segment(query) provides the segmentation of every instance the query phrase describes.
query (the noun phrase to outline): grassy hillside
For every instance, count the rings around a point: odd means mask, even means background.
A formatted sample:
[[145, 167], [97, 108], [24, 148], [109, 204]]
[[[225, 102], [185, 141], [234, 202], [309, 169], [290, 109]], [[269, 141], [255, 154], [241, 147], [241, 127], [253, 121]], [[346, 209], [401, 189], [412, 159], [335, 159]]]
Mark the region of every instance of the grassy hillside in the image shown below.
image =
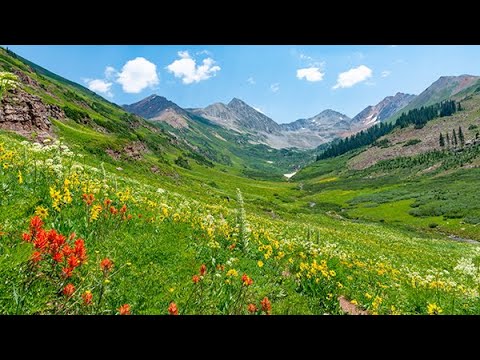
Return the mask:
[[[480, 256], [477, 243], [451, 240], [448, 236], [453, 234], [474, 239], [480, 238], [474, 219], [466, 219], [475, 212], [478, 170], [454, 166], [446, 171], [440, 169], [421, 175], [409, 168], [351, 170], [345, 167], [354, 153], [316, 163], [300, 172], [296, 181], [267, 181], [250, 178], [242, 166], [273, 172], [273, 168], [259, 163], [268, 149], [255, 147], [237, 147], [219, 138], [208, 143], [214, 153], [230, 156], [233, 165], [216, 162], [210, 167], [201, 138], [212, 133], [200, 126], [184, 138], [192, 147], [139, 118], [131, 117], [116, 106], [100, 99], [101, 112], [88, 92], [48, 76], [30, 72], [26, 66], [2, 52], [1, 68], [11, 71], [21, 69], [42, 86], [22, 85], [26, 91], [34, 92], [46, 101], [87, 113], [90, 122], [83, 117], [53, 120], [54, 134], [41, 141], [31, 141], [11, 132], [0, 131], [0, 279], [0, 314], [343, 314], [338, 298], [343, 296], [354, 306], [374, 314], [476, 314], [480, 313], [478, 270]], [[430, 214], [428, 206], [434, 202], [442, 206], [442, 214]], [[462, 218], [454, 211], [462, 202], [470, 204]], [[130, 146], [139, 142], [146, 145], [135, 150]]]

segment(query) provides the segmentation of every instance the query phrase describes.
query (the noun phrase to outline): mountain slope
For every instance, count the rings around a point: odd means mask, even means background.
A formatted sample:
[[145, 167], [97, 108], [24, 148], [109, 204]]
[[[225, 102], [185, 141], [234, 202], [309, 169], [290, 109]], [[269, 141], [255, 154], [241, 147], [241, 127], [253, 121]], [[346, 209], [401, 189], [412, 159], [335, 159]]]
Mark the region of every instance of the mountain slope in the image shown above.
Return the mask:
[[203, 109], [186, 109], [195, 114], [210, 120], [215, 123], [228, 129], [243, 132], [260, 132], [271, 133], [278, 132], [282, 129], [277, 123], [270, 118], [247, 104], [243, 101], [237, 98], [234, 98], [226, 105], [222, 103], [217, 103], [210, 105]]
[[389, 96], [385, 98], [376, 105], [367, 107], [354, 117], [351, 121], [352, 126], [362, 128], [368, 127], [385, 120], [389, 118], [404, 108], [416, 98], [416, 95], [406, 94], [398, 92], [395, 96]]
[[123, 105], [122, 107], [127, 111], [147, 119], [154, 121], [166, 122], [173, 127], [178, 128], [188, 127], [188, 122], [191, 120], [187, 112], [176, 104], [161, 96], [154, 94], [136, 103], [129, 105]]
[[391, 117], [384, 121], [395, 121], [404, 112], [417, 108], [434, 104], [449, 99], [454, 99], [458, 100], [470, 94], [474, 93], [480, 84], [480, 76], [468, 75], [462, 75], [458, 76], [442, 76], [421, 93], [406, 106]]

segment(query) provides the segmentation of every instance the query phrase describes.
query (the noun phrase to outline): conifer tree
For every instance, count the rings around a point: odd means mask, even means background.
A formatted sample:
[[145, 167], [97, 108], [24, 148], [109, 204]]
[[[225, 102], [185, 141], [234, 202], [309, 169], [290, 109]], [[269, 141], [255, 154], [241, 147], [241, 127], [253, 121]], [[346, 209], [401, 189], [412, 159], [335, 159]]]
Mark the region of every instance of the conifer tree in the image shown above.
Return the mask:
[[463, 147], [465, 143], [465, 141], [463, 133], [461, 126], [459, 126], [458, 132], [458, 136], [461, 148], [462, 147]]
[[455, 147], [459, 144], [458, 143], [456, 133], [454, 128], [453, 130], [452, 143]]
[[445, 144], [445, 141], [443, 136], [442, 133], [440, 133], [439, 142], [440, 147], [444, 148]]

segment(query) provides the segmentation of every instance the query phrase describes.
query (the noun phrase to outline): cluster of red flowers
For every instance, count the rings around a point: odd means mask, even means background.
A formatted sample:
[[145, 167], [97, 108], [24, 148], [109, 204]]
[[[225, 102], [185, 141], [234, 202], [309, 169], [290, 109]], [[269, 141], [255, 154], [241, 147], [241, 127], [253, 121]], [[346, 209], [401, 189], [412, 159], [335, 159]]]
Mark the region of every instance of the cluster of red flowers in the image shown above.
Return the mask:
[[[260, 303], [261, 307], [261, 311], [265, 312], [265, 314], [270, 315], [271, 313], [271, 304], [268, 298], [269, 297], [264, 297], [261, 301]], [[247, 308], [248, 312], [253, 314], [258, 312], [260, 310], [259, 309], [255, 304], [251, 303], [247, 305]]]
[[[126, 214], [127, 210], [127, 207], [125, 203], [119, 210], [115, 207], [113, 205], [109, 207], [109, 210], [112, 215], [117, 215], [118, 213], [122, 214], [122, 219], [125, 220], [129, 220], [133, 218], [134, 217], [130, 214]], [[104, 201], [105, 207], [107, 207], [111, 204], [111, 200], [108, 199]], [[141, 216], [139, 213], [139, 218], [141, 218]], [[107, 204], [108, 202], [108, 206]]]
[[55, 229], [47, 230], [43, 229], [43, 222], [38, 216], [34, 216], [31, 220], [30, 225], [30, 232], [22, 235], [24, 241], [32, 243], [36, 249], [33, 253], [31, 259], [35, 264], [39, 263], [42, 259], [46, 260], [50, 258], [54, 261], [53, 264], [59, 264], [63, 265], [62, 270], [63, 277], [70, 278], [74, 269], [84, 263], [87, 257], [84, 240], [80, 239], [75, 239], [75, 235], [73, 232], [68, 239], [63, 235], [58, 233]]
[[84, 202], [89, 206], [94, 202], [95, 198], [94, 199], [94, 194], [90, 193], [91, 194], [85, 194], [85, 192], [82, 196]]
[[196, 274], [192, 276], [192, 282], [195, 284], [197, 284], [202, 278], [206, 273], [207, 272], [207, 268], [205, 264], [202, 264], [199, 271], [199, 275], [196, 275]]
[[268, 298], [269, 297], [263, 297], [265, 298], [261, 301], [262, 311], [263, 311], [268, 315], [270, 315], [271, 311], [271, 304]]
[[119, 310], [119, 314], [122, 315], [130, 315], [131, 313], [131, 308], [129, 304], [125, 304], [121, 306], [120, 306]]
[[168, 308], [168, 311], [170, 315], [179, 315], [177, 306], [175, 302], [171, 302]]
[[105, 275], [110, 271], [113, 266], [113, 262], [110, 259], [106, 258], [102, 260], [100, 264], [100, 267], [104, 274]]
[[228, 249], [231, 250], [235, 249], [236, 245], [237, 244], [233, 243], [229, 246], [228, 245]]
[[248, 275], [244, 274], [242, 276], [242, 281], [244, 286], [248, 286], [253, 284], [253, 281]]

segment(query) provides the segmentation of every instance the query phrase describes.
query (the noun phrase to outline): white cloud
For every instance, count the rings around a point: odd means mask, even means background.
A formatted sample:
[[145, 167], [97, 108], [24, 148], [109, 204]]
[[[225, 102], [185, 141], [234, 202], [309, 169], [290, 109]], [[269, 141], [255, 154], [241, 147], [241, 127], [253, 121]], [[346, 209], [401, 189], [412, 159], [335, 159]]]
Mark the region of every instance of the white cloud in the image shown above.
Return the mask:
[[317, 82], [323, 80], [323, 77], [325, 73], [322, 72], [319, 67], [309, 67], [311, 68], [306, 68], [298, 69], [296, 75], [297, 79], [304, 79], [310, 82]]
[[256, 83], [255, 79], [253, 77], [249, 77], [247, 80], [248, 83], [252, 85], [255, 85]]
[[104, 74], [106, 79], [111, 80], [114, 76], [118, 74], [118, 73], [115, 68], [111, 66], [107, 66], [105, 69]]
[[280, 87], [280, 84], [278, 83], [274, 83], [270, 85], [270, 87], [271, 91], [275, 93], [279, 91]]
[[253, 107], [255, 110], [263, 114], [265, 114], [263, 110], [259, 107]]
[[173, 73], [175, 77], [180, 78], [184, 84], [190, 84], [195, 82], [197, 83], [203, 80], [207, 80], [211, 77], [216, 75], [216, 72], [221, 70], [220, 66], [216, 65], [214, 60], [209, 57], [203, 60], [201, 65], [197, 65], [196, 61], [191, 57], [188, 51], [179, 51], [177, 55], [181, 58], [176, 60], [166, 67], [169, 72]]
[[142, 57], [138, 57], [134, 59], [127, 61], [118, 75], [116, 82], [122, 85], [123, 91], [129, 93], [139, 93], [146, 88], [155, 86], [160, 82], [156, 70], [156, 65], [153, 63]]
[[360, 65], [359, 67], [351, 69], [338, 75], [337, 82], [333, 89], [342, 88], [348, 88], [353, 86], [358, 83], [366, 80], [371, 77], [373, 73], [371, 69], [364, 65]]
[[112, 83], [104, 80], [98, 79], [84, 79], [84, 81], [87, 85], [90, 90], [98, 93], [103, 94], [109, 97], [113, 97], [111, 90]]
[[391, 73], [391, 71], [389, 70], [385, 70], [381, 72], [381, 77], [383, 78], [388, 77]]

